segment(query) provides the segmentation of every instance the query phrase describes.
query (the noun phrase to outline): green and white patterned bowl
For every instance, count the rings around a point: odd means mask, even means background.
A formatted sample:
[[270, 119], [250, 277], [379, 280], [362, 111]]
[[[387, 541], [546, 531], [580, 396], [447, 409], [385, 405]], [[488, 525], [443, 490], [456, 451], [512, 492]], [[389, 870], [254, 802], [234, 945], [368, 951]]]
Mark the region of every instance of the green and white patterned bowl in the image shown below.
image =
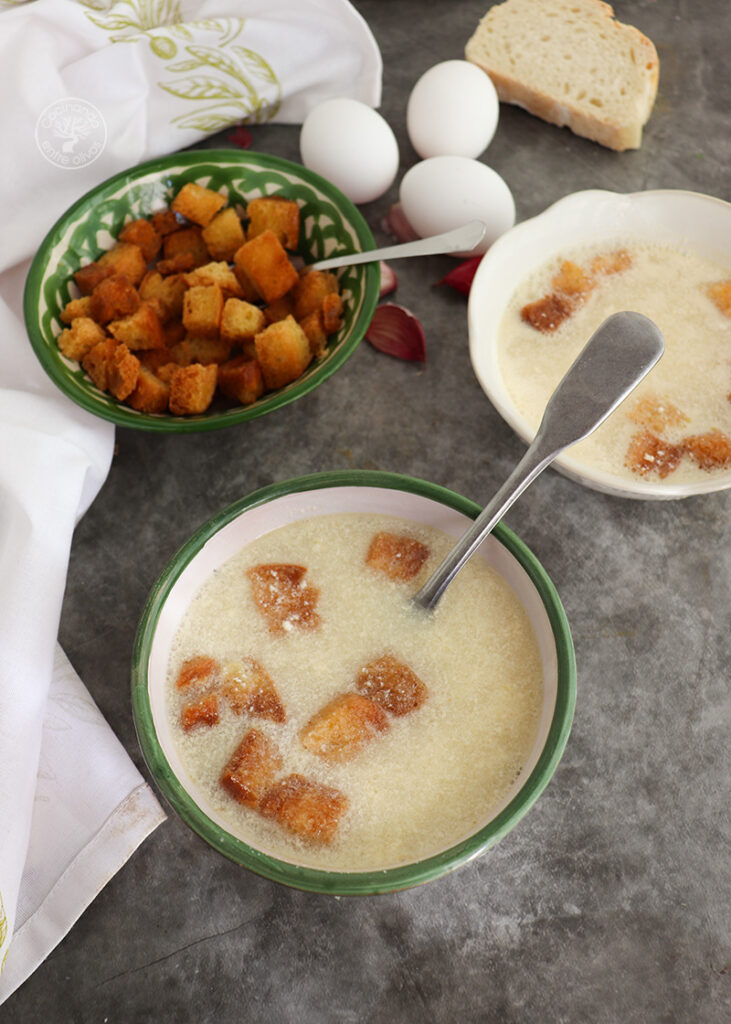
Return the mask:
[[29, 339], [45, 371], [65, 394], [86, 410], [122, 426], [162, 432], [192, 432], [224, 427], [257, 417], [285, 405], [315, 388], [337, 370], [352, 354], [365, 333], [378, 300], [380, 279], [378, 263], [345, 268], [339, 273], [344, 304], [344, 324], [330, 340], [325, 354], [314, 361], [300, 378], [285, 387], [266, 394], [252, 405], [212, 409], [203, 415], [186, 417], [139, 413], [98, 389], [77, 363], [63, 357], [56, 340], [62, 328], [58, 314], [77, 292], [72, 275], [77, 269], [110, 248], [125, 223], [165, 207], [184, 184], [192, 181], [226, 194], [241, 212], [251, 198], [278, 193], [299, 202], [301, 218], [299, 253], [309, 262], [339, 253], [374, 249], [373, 235], [355, 206], [329, 182], [298, 164], [266, 154], [231, 150], [205, 150], [180, 153], [153, 160], [112, 177], [86, 194], [59, 219], [43, 241], [29, 271], [24, 296], [24, 312]]
[[204, 524], [174, 555], [151, 590], [137, 630], [132, 665], [132, 705], [137, 734], [147, 765], [168, 802], [186, 823], [217, 851], [263, 877], [296, 888], [333, 895], [368, 895], [405, 889], [440, 877], [484, 852], [508, 833], [535, 803], [555, 772], [568, 739], [576, 698], [576, 669], [571, 633], [560, 599], [546, 571], [525, 544], [501, 523], [472, 557], [483, 558], [507, 582], [525, 610], [537, 640], [542, 665], [543, 695], [540, 723], [533, 750], [500, 807], [488, 809], [471, 834], [421, 860], [364, 871], [330, 871], [279, 858], [249, 844], [245, 836], [234, 833], [202, 787], [193, 780], [182, 762], [166, 707], [167, 664], [180, 622], [202, 583], [240, 549], [270, 531], [311, 516], [348, 513], [385, 513], [439, 529], [457, 539], [481, 510], [478, 505], [455, 493], [424, 480], [378, 471], [332, 471], [273, 484], [236, 501]]

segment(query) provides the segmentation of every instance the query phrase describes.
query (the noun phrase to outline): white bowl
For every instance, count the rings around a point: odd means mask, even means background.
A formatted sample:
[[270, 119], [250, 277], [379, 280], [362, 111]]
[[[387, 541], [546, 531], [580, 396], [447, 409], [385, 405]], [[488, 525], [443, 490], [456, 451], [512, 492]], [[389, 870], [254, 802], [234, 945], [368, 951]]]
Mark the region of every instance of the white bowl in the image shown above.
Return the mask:
[[[498, 358], [499, 329], [506, 307], [519, 284], [530, 274], [555, 257], [582, 246], [636, 239], [657, 244], [686, 245], [705, 257], [728, 265], [731, 261], [731, 203], [690, 191], [662, 190], [625, 194], [593, 190], [574, 193], [560, 200], [539, 215], [512, 228], [493, 245], [482, 260], [471, 287], [468, 310], [469, 345], [473, 369], [484, 391], [499, 413], [524, 441], [531, 442], [536, 432], [515, 405], [501, 376]], [[624, 476], [587, 465], [572, 458], [570, 450], [555, 461], [554, 466], [573, 480], [600, 491], [629, 498], [663, 500], [717, 491], [731, 487], [731, 470], [715, 470], [704, 479], [693, 483], [675, 483], [670, 478], [658, 483], [644, 478], [634, 481]]]

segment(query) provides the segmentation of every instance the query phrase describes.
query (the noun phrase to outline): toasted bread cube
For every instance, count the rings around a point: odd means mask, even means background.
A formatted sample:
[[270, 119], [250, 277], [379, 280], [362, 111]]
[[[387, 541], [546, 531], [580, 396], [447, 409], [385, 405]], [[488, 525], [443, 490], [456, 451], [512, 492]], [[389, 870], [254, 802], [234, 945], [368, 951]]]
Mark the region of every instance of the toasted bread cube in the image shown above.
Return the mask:
[[171, 203], [171, 209], [197, 225], [206, 226], [226, 203], [225, 197], [196, 183], [190, 183], [184, 184]]
[[657, 473], [662, 480], [677, 468], [684, 454], [684, 446], [668, 443], [647, 430], [642, 430], [631, 438], [625, 458], [625, 465], [633, 471], [642, 476], [652, 473]]
[[214, 362], [208, 365], [194, 364], [184, 367], [178, 367], [171, 377], [169, 405], [170, 412], [176, 415], [192, 415], [204, 413], [212, 401], [215, 392], [218, 366]]
[[688, 422], [688, 416], [681, 411], [667, 399], [654, 395], [645, 395], [636, 401], [634, 405], [628, 412], [629, 418], [634, 422], [658, 434], [662, 433], [669, 427], [682, 425]]
[[224, 303], [220, 286], [215, 285], [198, 285], [189, 288], [184, 295], [182, 320], [187, 332], [191, 335], [205, 337], [217, 336], [219, 332]]
[[[166, 236], [163, 240], [163, 249], [164, 261], [172, 262], [179, 257], [189, 255], [193, 261], [188, 270], [205, 264], [210, 261], [210, 256], [202, 236], [201, 228], [197, 226], [189, 226]], [[161, 261], [156, 265], [162, 274], [168, 272], [161, 270]]]
[[314, 357], [319, 357], [323, 355], [327, 348], [327, 335], [324, 328], [323, 320], [321, 311], [317, 310], [303, 319], [300, 323], [301, 327], [308, 339], [311, 351]]
[[216, 658], [206, 655], [196, 655], [185, 660], [181, 666], [175, 684], [178, 689], [186, 689], [191, 686], [198, 688], [211, 686], [218, 678], [220, 670], [220, 665]]
[[236, 211], [232, 208], [220, 210], [203, 229], [203, 238], [210, 254], [215, 260], [231, 261], [235, 253], [245, 241], [244, 231]]
[[700, 468], [707, 471], [731, 466], [731, 437], [717, 428], [704, 434], [691, 436], [685, 439], [683, 443], [684, 449]]
[[221, 778], [221, 784], [234, 799], [248, 807], [256, 808], [265, 792], [269, 789], [277, 773], [281, 770], [282, 760], [276, 744], [258, 729], [251, 729], [240, 742], [223, 771]]
[[245, 658], [240, 661], [228, 663], [224, 668], [221, 692], [235, 713], [264, 718], [282, 724], [286, 719], [285, 709], [273, 680], [262, 666], [252, 658]]
[[629, 268], [632, 264], [632, 258], [629, 252], [623, 248], [612, 253], [604, 254], [596, 256], [592, 261], [591, 266], [591, 273], [595, 275], [610, 275], [621, 272]]
[[188, 366], [194, 363], [199, 363], [206, 365], [213, 363], [222, 363], [228, 360], [231, 352], [231, 343], [217, 337], [203, 338], [197, 338], [187, 335], [182, 341], [172, 346], [171, 350], [174, 361], [181, 366]]
[[263, 311], [267, 323], [272, 323], [286, 319], [287, 316], [294, 315], [294, 300], [290, 292], [275, 301], [265, 306]]
[[139, 219], [130, 222], [125, 225], [118, 236], [120, 241], [137, 245], [140, 249], [146, 262], [150, 263], [157, 257], [162, 245], [162, 237], [149, 220]]
[[408, 536], [394, 534], [383, 530], [373, 537], [366, 556], [366, 563], [374, 569], [397, 581], [405, 581], [413, 579], [420, 571], [430, 552], [427, 546], [415, 539]]
[[306, 749], [329, 763], [341, 763], [354, 759], [376, 735], [389, 729], [388, 719], [382, 707], [373, 700], [359, 693], [346, 693], [336, 697], [318, 712], [313, 717], [300, 732], [300, 740]]
[[95, 321], [88, 317], [78, 317], [71, 321], [71, 327], [63, 331], [58, 339], [58, 346], [61, 352], [68, 358], [80, 362], [84, 357], [95, 345], [104, 340], [106, 336], [104, 331]]
[[180, 367], [176, 362], [173, 361], [159, 364], [154, 370], [154, 372], [158, 379], [169, 386], [175, 374]]
[[292, 290], [295, 307], [294, 314], [297, 320], [302, 320], [314, 311], [322, 309], [323, 301], [327, 295], [338, 293], [338, 281], [334, 274], [325, 271], [305, 270], [298, 278]]
[[356, 687], [359, 692], [369, 697], [386, 711], [398, 717], [408, 714], [420, 707], [428, 697], [428, 689], [418, 676], [406, 665], [390, 654], [386, 654], [363, 666], [358, 673], [356, 680]]
[[300, 220], [299, 207], [295, 201], [276, 196], [252, 199], [247, 205], [246, 214], [249, 220], [246, 238], [250, 240], [260, 235], [267, 230], [271, 230], [286, 249], [293, 250], [297, 249], [299, 238]]
[[139, 375], [140, 363], [137, 357], [133, 355], [126, 344], [122, 343], [117, 345], [111, 356], [108, 369], [108, 377], [107, 388], [115, 397], [121, 401], [127, 398], [135, 389]]
[[259, 810], [263, 816], [276, 820], [283, 828], [302, 839], [316, 844], [328, 844], [334, 839], [341, 819], [348, 807], [348, 799], [343, 793], [333, 787], [324, 785], [297, 774], [291, 774], [274, 784], [260, 799]]
[[559, 270], [552, 279], [553, 288], [560, 294], [577, 297], [582, 297], [594, 288], [595, 284], [591, 276], [587, 274], [581, 267], [572, 261], [566, 259], [561, 265]]
[[91, 295], [100, 282], [112, 274], [112, 268], [109, 266], [102, 266], [96, 261], [90, 263], [76, 271], [74, 274], [74, 279], [83, 296]]
[[161, 323], [157, 315], [149, 303], [142, 302], [134, 313], [127, 317], [110, 322], [108, 326], [109, 333], [119, 341], [125, 343], [131, 350], [163, 348], [165, 344], [165, 339]]
[[167, 259], [162, 259], [157, 262], [156, 268], [159, 273], [164, 276], [178, 276], [192, 270], [196, 265], [195, 259], [191, 251], [182, 251]]
[[708, 296], [725, 316], [731, 317], [731, 279], [727, 280], [716, 282], [708, 286], [707, 291]]
[[256, 360], [243, 355], [223, 363], [219, 366], [218, 385], [222, 394], [242, 405], [249, 405], [256, 401], [264, 392], [264, 384], [260, 366]]
[[174, 353], [171, 347], [165, 346], [161, 348], [146, 350], [141, 350], [138, 355], [141, 365], [150, 371], [156, 374], [159, 367], [171, 362], [175, 362]]
[[270, 631], [276, 634], [288, 632], [295, 628], [310, 630], [320, 626], [320, 617], [316, 610], [320, 590], [305, 580], [306, 568], [300, 565], [271, 563], [256, 565], [248, 570], [247, 574], [252, 586], [252, 596], [255, 604], [267, 621]]
[[234, 257], [236, 266], [241, 266], [261, 297], [268, 303], [273, 302], [288, 292], [298, 282], [298, 275], [288, 258], [286, 252], [272, 230], [266, 230], [240, 247]]
[[90, 349], [82, 359], [82, 366], [93, 382], [102, 392], [108, 390], [109, 376], [113, 354], [119, 343], [114, 338], [105, 338]]
[[162, 329], [163, 327], [163, 322], [167, 313], [167, 310], [163, 302], [157, 298], [153, 297], [147, 300], [143, 300], [153, 310], [159, 321]]
[[[235, 276], [239, 284], [241, 292], [239, 297], [246, 301], [253, 303], [261, 301], [261, 298], [256, 288], [246, 272], [243, 268], [240, 263], [236, 262], [236, 255], [235, 253], [233, 271]], [[237, 253], [241, 251], [240, 248]]]
[[341, 296], [337, 293], [332, 293], [325, 296], [322, 303], [322, 319], [325, 332], [329, 335], [339, 330], [343, 322], [343, 302]]
[[575, 304], [571, 299], [566, 296], [552, 293], [524, 306], [521, 310], [521, 318], [537, 330], [543, 333], [553, 332], [574, 312]]
[[271, 324], [255, 336], [256, 357], [261, 367], [265, 385], [270, 390], [282, 387], [300, 376], [312, 360], [312, 353], [308, 339], [301, 327], [291, 315], [284, 320]]
[[90, 317], [91, 307], [91, 299], [89, 294], [79, 298], [71, 299], [66, 305], [59, 315], [60, 322], [70, 325], [75, 318]]
[[113, 320], [125, 317], [135, 312], [140, 302], [139, 297], [135, 289], [124, 275], [112, 275], [102, 280], [94, 290], [91, 296], [90, 309], [91, 316], [97, 323], [105, 324]]
[[98, 261], [99, 265], [105, 268], [109, 268], [112, 274], [123, 274], [132, 285], [137, 286], [141, 281], [147, 270], [147, 263], [139, 246], [124, 242], [119, 242], [110, 250], [102, 254]]
[[166, 209], [155, 212], [149, 218], [151, 225], [162, 238], [176, 231], [180, 230], [183, 225], [182, 221], [171, 209]]
[[184, 707], [181, 714], [181, 725], [184, 731], [189, 731], [194, 728], [203, 725], [209, 727], [218, 723], [219, 719], [218, 697], [217, 693], [208, 693], [195, 702], [189, 704]]
[[160, 305], [154, 307], [162, 324], [166, 324], [171, 319], [180, 317], [182, 313], [183, 297], [187, 288], [186, 282], [182, 276], [174, 274], [163, 277], [158, 270], [151, 270], [145, 276], [139, 286], [139, 295], [142, 301], [150, 302], [154, 299]]
[[220, 327], [221, 337], [229, 341], [234, 345], [240, 345], [245, 341], [251, 339], [265, 327], [266, 321], [263, 311], [258, 307], [250, 303], [234, 298], [230, 298], [225, 301]]
[[164, 324], [163, 328], [163, 332], [166, 346], [171, 348], [186, 338], [186, 334], [185, 327], [181, 319], [173, 319]]
[[153, 371], [141, 364], [139, 370], [136, 384], [134, 389], [125, 400], [136, 411], [149, 414], [166, 412], [169, 402], [169, 386], [158, 378]]
[[233, 297], [242, 298], [243, 290], [236, 276], [226, 262], [209, 262], [183, 275], [186, 286], [190, 287], [198, 285], [218, 285], [226, 298]]

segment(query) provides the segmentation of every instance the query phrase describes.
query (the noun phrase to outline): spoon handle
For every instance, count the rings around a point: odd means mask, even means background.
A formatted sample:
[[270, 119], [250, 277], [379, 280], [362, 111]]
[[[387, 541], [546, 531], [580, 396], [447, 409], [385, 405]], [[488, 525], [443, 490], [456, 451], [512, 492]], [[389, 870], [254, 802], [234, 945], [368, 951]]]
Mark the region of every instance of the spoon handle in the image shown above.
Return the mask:
[[559, 452], [546, 453], [537, 436], [533, 443], [505, 482], [416, 595], [412, 599], [416, 605], [427, 610], [433, 609], [452, 580], [516, 500], [530, 484], [556, 456]]
[[454, 577], [510, 507], [529, 485], [563, 450], [592, 433], [639, 383], [659, 359], [665, 349], [662, 334], [653, 322], [641, 314], [624, 311], [608, 317], [591, 337], [552, 395], [534, 440], [510, 476], [412, 600], [420, 608], [432, 609]]
[[472, 250], [482, 239], [486, 229], [481, 221], [474, 220], [460, 227], [441, 234], [406, 243], [374, 250], [346, 254], [322, 260], [308, 265], [308, 269], [324, 270], [376, 261], [408, 257], [441, 254]]

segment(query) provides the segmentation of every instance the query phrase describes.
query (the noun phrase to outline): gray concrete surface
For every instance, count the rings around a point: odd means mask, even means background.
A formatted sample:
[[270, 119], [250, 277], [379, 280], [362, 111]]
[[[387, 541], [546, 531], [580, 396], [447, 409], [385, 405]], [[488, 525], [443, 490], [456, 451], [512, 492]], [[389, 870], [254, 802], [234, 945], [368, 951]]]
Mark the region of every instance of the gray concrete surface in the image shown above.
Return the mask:
[[[412, 892], [348, 901], [289, 891], [227, 863], [172, 815], [107, 886], [58, 948], [0, 1011], [6, 1024], [173, 1022], [177, 1024], [361, 1024], [500, 1022], [504, 1024], [720, 1024], [731, 1016], [729, 1001], [729, 497], [719, 494], [673, 503], [635, 503], [594, 493], [549, 470], [511, 511], [506, 520], [534, 550], [555, 581], [572, 625], [580, 677], [576, 718], [565, 756], [549, 788], [529, 815], [495, 849], [458, 872]], [[131, 717], [128, 677], [133, 635], [148, 590], [170, 555], [201, 521], [260, 485], [308, 472], [345, 467], [378, 468], [429, 478], [483, 503], [503, 480], [524, 448], [485, 398], [469, 366], [464, 298], [432, 286], [452, 264], [446, 257], [400, 263], [398, 300], [418, 313], [426, 327], [428, 354], [426, 368], [391, 360], [364, 343], [341, 371], [314, 394], [270, 416], [227, 431], [175, 438], [121, 430], [109, 480], [76, 532], [60, 640], [108, 719], [145, 775]], [[617, 15], [646, 31], [658, 46], [661, 64], [660, 94], [640, 151], [617, 155], [511, 108], [503, 108], [497, 136], [484, 158], [509, 181], [522, 220], [578, 188], [687, 188], [731, 199], [729, 8], [726, 0], [616, 2]], [[413, 82], [433, 62], [458, 56], [487, 3], [363, 0], [357, 4], [379, 40], [385, 63], [382, 111], [401, 140], [402, 173], [416, 160], [405, 134], [405, 103]], [[299, 134], [293, 126], [253, 128], [254, 147], [296, 160]], [[379, 242], [385, 243], [380, 217], [396, 196], [396, 188], [363, 210]]]

